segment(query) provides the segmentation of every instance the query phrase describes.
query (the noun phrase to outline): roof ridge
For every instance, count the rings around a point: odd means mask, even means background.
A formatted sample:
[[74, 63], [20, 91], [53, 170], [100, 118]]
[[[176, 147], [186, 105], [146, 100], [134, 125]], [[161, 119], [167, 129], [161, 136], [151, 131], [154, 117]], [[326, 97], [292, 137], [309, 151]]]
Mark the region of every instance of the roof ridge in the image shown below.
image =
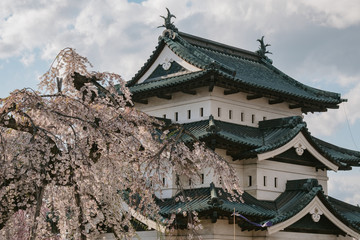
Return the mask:
[[245, 56], [233, 54], [228, 52], [220, 51], [209, 47], [201, 46], [194, 45], [198, 48], [214, 52], [227, 56], [232, 57], [239, 59], [247, 60], [248, 61], [260, 63], [258, 62], [260, 61], [256, 60], [249, 58], [245, 57]]
[[254, 60], [258, 60], [260, 59], [259, 55], [254, 52], [240, 48], [225, 44], [215, 41], [196, 36], [187, 33], [181, 32], [179, 32], [179, 35], [183, 37], [184, 39], [193, 44], [200, 47], [200, 46], [209, 49], [216, 50], [217, 47], [217, 52], [229, 53], [229, 52], [225, 50], [230, 50], [232, 51], [232, 55], [236, 56], [244, 56], [242, 57], [248, 56], [250, 59], [250, 55]]

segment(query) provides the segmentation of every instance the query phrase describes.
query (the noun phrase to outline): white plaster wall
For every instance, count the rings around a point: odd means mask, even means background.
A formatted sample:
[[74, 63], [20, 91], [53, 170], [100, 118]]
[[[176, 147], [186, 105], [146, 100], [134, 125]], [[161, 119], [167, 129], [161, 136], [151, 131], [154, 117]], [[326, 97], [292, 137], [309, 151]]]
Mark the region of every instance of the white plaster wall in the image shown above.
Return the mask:
[[[226, 150], [222, 149], [215, 149], [215, 152], [222, 156], [234, 169], [239, 179], [241, 188], [260, 200], [275, 200], [286, 188], [286, 182], [289, 180], [295, 180], [312, 178], [317, 179], [320, 185], [322, 185], [324, 192], [327, 196], [328, 190], [327, 183], [328, 179], [327, 175], [327, 171], [317, 170], [313, 167], [304, 166], [267, 160], [247, 159], [240, 161], [233, 161], [231, 157], [226, 154]], [[214, 175], [214, 171], [210, 168], [206, 168], [199, 171], [199, 174], [204, 174], [204, 183], [200, 183], [200, 178], [192, 179], [190, 186], [189, 183], [189, 178], [184, 176], [179, 177], [184, 189], [204, 187], [209, 187], [211, 182], [220, 188], [219, 179], [219, 175]], [[177, 193], [177, 189], [174, 175], [168, 173], [163, 176], [166, 176], [166, 185], [162, 188], [162, 192], [157, 194], [158, 197], [169, 198], [173, 196]], [[252, 178], [252, 185], [249, 187], [249, 177], [250, 175]], [[264, 176], [266, 176], [266, 186], [264, 186]], [[277, 185], [275, 188], [275, 178], [277, 178]]]
[[[317, 179], [322, 186], [325, 194], [327, 194], [327, 183], [328, 179], [326, 171], [321, 170], [315, 171], [317, 170], [313, 167], [304, 166], [267, 160], [259, 161], [255, 159], [248, 159], [242, 161], [244, 166], [243, 167], [243, 172], [244, 190], [251, 194], [255, 197], [260, 200], [273, 200], [277, 198], [281, 193], [285, 191], [286, 187], [286, 182], [289, 180], [295, 180], [302, 179], [313, 178]], [[248, 176], [252, 175], [252, 186], [247, 186]], [[264, 176], [266, 176], [266, 186], [264, 186]], [[275, 187], [275, 178], [277, 178], [277, 187]]]
[[[240, 227], [235, 223], [235, 239], [238, 240], [355, 240], [351, 237], [348, 237], [325, 234], [300, 233], [294, 232], [287, 232], [281, 231], [271, 235], [269, 235], [267, 231], [242, 231]], [[203, 239], [210, 240], [234, 240], [234, 224], [229, 224], [229, 221], [226, 219], [218, 219], [216, 223], [212, 223], [207, 219], [200, 222], [202, 223], [203, 229], [197, 232]], [[188, 231], [176, 231], [173, 236], [167, 236], [166, 239], [187, 239]]]
[[[347, 236], [339, 236], [327, 234], [302, 233], [294, 232], [287, 232], [281, 231], [271, 235], [269, 235], [267, 231], [242, 231], [240, 227], [235, 223], [235, 239], [238, 240], [355, 240], [354, 238]], [[202, 239], [211, 240], [234, 240], [234, 224], [229, 224], [229, 221], [226, 219], [218, 219], [216, 223], [213, 223], [208, 219], [200, 221], [203, 228], [197, 232], [198, 236], [200, 234]], [[176, 230], [169, 234], [168, 232], [165, 236], [162, 234], [153, 230], [154, 231], [143, 231], [137, 232], [137, 236], [132, 239], [137, 240], [145, 240], [170, 239], [183, 240], [188, 239], [188, 234], [192, 232], [185, 230]], [[114, 234], [104, 234], [103, 236], [96, 240], [115, 240]]]
[[305, 233], [289, 232], [285, 232], [281, 231], [279, 232], [266, 237], [267, 240], [355, 240], [354, 238], [347, 236], [339, 236], [327, 234], [319, 234]]
[[[225, 89], [217, 87], [210, 93], [206, 87], [196, 89], [197, 94], [195, 95], [187, 94], [179, 92], [172, 94], [172, 99], [168, 100], [155, 97], [148, 98], [148, 104], [135, 103], [135, 105], [138, 109], [156, 117], [166, 117], [174, 122], [185, 123], [208, 119], [210, 115], [213, 115], [215, 119], [238, 124], [257, 127], [260, 120], [261, 122], [265, 116], [267, 120], [278, 118], [293, 116], [301, 116], [301, 112], [300, 109], [289, 109], [288, 104], [284, 103], [271, 105], [268, 104], [268, 99], [264, 98], [249, 100], [246, 99], [247, 94], [243, 93], [239, 93], [228, 95], [223, 94]], [[200, 117], [200, 108], [204, 108], [204, 115]], [[191, 119], [188, 118], [188, 110], [191, 110]], [[229, 111], [232, 110], [232, 119], [229, 118]], [[178, 112], [178, 121], [175, 120], [175, 113]], [[242, 122], [241, 120], [241, 113], [245, 114]], [[252, 121], [252, 114], [255, 118], [254, 124]], [[218, 108], [220, 108], [220, 117], [218, 114]]]
[[[131, 239], [136, 240], [152, 240], [165, 239], [165, 236], [159, 232], [158, 232], [154, 230], [150, 231], [138, 231], [136, 236], [133, 238]], [[108, 234], [104, 234], [100, 237], [95, 240], [116, 240], [115, 236], [111, 233], [106, 233]]]

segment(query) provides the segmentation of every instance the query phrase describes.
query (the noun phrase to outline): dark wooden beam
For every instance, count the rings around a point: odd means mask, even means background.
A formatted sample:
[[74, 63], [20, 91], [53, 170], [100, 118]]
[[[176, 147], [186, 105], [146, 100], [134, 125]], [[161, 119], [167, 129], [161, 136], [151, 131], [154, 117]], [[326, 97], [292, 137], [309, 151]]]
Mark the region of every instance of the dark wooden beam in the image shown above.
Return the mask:
[[336, 105], [332, 106], [327, 106], [327, 108], [332, 109], [339, 109], [339, 105]]
[[169, 100], [172, 99], [172, 95], [162, 94], [158, 94], [157, 97], [160, 98]]
[[224, 95], [228, 95], [233, 94], [240, 92], [240, 90], [237, 90], [232, 89], [228, 90], [224, 90]]
[[302, 107], [302, 112], [312, 112], [310, 113], [319, 112], [327, 112], [327, 108], [325, 107], [319, 106], [317, 107]]
[[182, 90], [182, 92], [188, 94], [192, 95], [196, 95], [197, 92], [194, 90]]
[[289, 105], [289, 109], [293, 109], [300, 108], [303, 106], [300, 104], [291, 104], [293, 105]]
[[259, 94], [255, 94], [253, 95], [249, 95], [247, 96], [247, 100], [252, 100], [257, 99], [262, 97], [263, 96]]
[[271, 99], [267, 102], [271, 105], [276, 104], [282, 103], [285, 101], [282, 99]]
[[148, 104], [148, 100], [146, 99], [133, 99], [135, 103], [136, 102], [143, 104]]

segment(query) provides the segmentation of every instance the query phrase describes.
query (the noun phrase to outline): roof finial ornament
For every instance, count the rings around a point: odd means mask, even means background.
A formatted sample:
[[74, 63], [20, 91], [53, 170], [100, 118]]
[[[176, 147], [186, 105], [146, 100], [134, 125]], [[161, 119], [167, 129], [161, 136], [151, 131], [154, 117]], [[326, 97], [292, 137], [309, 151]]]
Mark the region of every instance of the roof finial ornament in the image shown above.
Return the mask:
[[264, 36], [262, 36], [261, 39], [258, 39], [256, 40], [260, 43], [259, 50], [256, 51], [257, 54], [262, 58], [268, 62], [272, 64], [272, 60], [265, 55], [267, 54], [273, 54], [266, 49], [268, 46], [272, 46], [269, 44], [265, 44], [264, 41]]
[[162, 37], [166, 36], [171, 38], [174, 39], [176, 35], [174, 34], [178, 32], [178, 30], [173, 23], [172, 21], [171, 23], [171, 18], [176, 18], [176, 16], [170, 13], [169, 9], [167, 8], [166, 7], [167, 13], [167, 17], [161, 16], [164, 20], [164, 24], [158, 27], [158, 28], [163, 27], [167, 28], [163, 31], [162, 36]]

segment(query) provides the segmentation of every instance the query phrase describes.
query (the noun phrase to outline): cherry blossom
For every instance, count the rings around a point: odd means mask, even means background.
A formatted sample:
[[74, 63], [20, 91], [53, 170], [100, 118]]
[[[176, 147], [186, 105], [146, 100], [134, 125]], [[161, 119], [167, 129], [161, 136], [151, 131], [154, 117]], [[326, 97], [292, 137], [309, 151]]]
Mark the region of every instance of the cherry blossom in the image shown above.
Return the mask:
[[[89, 61], [69, 47], [61, 51], [55, 59], [50, 68], [42, 77], [38, 90], [26, 88], [14, 91], [6, 98], [0, 100], [0, 235], [5, 238], [10, 234], [17, 239], [93, 239], [105, 232], [112, 232], [116, 239], [127, 239], [135, 235], [135, 230], [132, 224], [134, 217], [133, 211], [137, 212], [153, 221], [170, 228], [175, 216], [165, 220], [159, 215], [154, 193], [161, 191], [163, 173], [170, 173], [174, 176], [199, 177], [200, 170], [209, 167], [213, 169], [216, 175], [222, 175], [222, 187], [229, 192], [241, 194], [238, 180], [234, 171], [229, 164], [214, 152], [194, 139], [194, 144], [189, 145], [181, 141], [182, 134], [189, 134], [179, 125], [167, 126], [162, 122], [134, 108], [131, 99], [131, 94], [119, 74], [92, 72], [88, 70], [91, 66]], [[199, 221], [196, 212], [188, 213], [194, 220], [189, 222], [190, 228], [199, 229], [196, 225]]]

